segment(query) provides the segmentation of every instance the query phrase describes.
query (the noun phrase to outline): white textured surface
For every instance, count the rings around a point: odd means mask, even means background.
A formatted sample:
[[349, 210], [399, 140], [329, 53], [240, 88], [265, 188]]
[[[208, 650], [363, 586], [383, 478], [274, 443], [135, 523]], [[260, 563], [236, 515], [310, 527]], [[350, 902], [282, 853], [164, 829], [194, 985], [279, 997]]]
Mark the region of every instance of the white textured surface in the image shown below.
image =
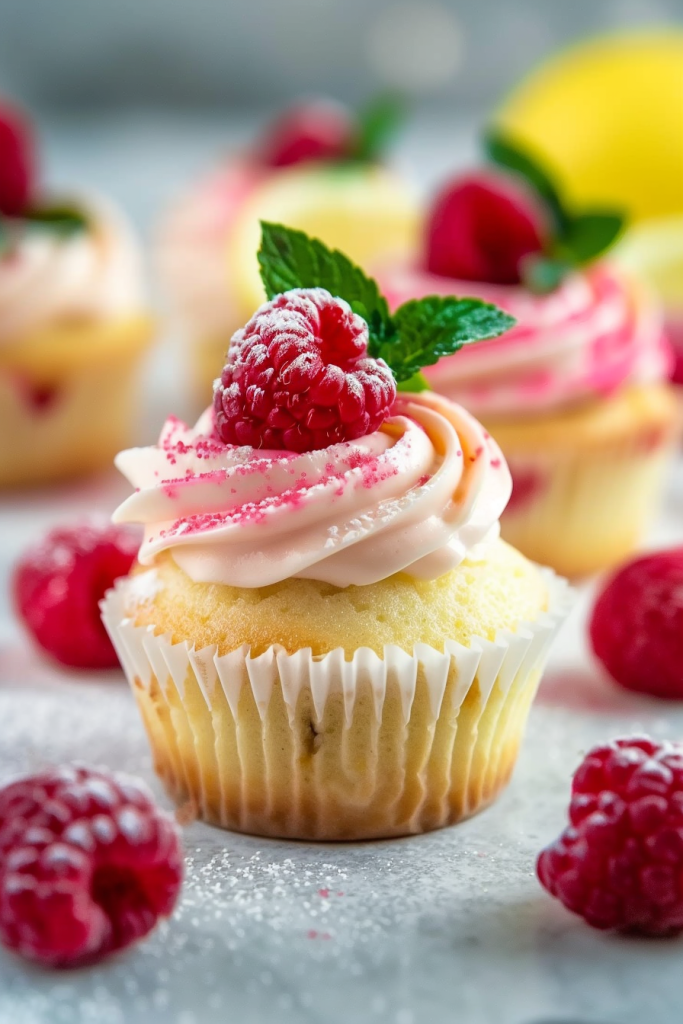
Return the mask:
[[[645, 729], [659, 736], [683, 736], [683, 708], [624, 694], [602, 679], [586, 654], [582, 628], [590, 596], [587, 591], [559, 643], [532, 715], [528, 736], [512, 786], [495, 807], [461, 826], [419, 838], [370, 844], [322, 846], [259, 840], [194, 825], [186, 831], [187, 881], [178, 913], [141, 946], [106, 965], [73, 974], [48, 974], [26, 967], [0, 951], [0, 1024], [355, 1024], [580, 1024], [672, 1024], [683, 1012], [680, 972], [683, 940], [651, 942], [621, 939], [592, 932], [543, 893], [534, 876], [535, 853], [562, 827], [571, 772], [586, 747], [622, 732]], [[50, 524], [71, 519], [79, 510], [110, 511], [127, 489], [114, 475], [66, 489], [0, 499], [0, 783], [15, 772], [77, 757], [138, 773], [154, 784], [143, 730], [121, 673], [76, 676], [54, 670], [33, 653], [11, 615], [5, 580], [16, 554]], [[128, 152], [125, 176], [108, 135], [98, 148], [90, 135], [86, 169], [105, 187], [112, 186], [148, 219], [153, 147], [141, 131], [141, 149]], [[652, 538], [657, 545], [683, 540], [683, 464], [672, 478], [667, 507]], [[149, 431], [176, 400], [173, 371], [158, 380], [147, 414]], [[172, 139], [162, 134], [156, 168], [163, 195], [174, 167], [189, 163], [181, 145], [174, 165]], [[61, 166], [75, 165], [85, 136], [72, 127]], [[437, 139], [425, 136], [423, 150], [444, 166]]]

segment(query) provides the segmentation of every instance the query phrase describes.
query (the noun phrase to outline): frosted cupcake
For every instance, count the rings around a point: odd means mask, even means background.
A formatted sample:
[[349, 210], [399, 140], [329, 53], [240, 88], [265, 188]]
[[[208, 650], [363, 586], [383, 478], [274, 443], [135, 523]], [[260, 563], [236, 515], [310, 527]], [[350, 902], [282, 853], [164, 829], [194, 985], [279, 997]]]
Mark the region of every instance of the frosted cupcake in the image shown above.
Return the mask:
[[[392, 318], [374, 283], [337, 254], [317, 245], [316, 274], [311, 278], [311, 242], [294, 232], [266, 228], [261, 259], [270, 300], [234, 338], [211, 407], [193, 429], [169, 419], [157, 446], [123, 452], [116, 462], [136, 490], [116, 513], [116, 520], [145, 523], [137, 571], [108, 594], [102, 613], [130, 681], [147, 729], [158, 771], [177, 802], [192, 801], [205, 821], [245, 832], [304, 839], [358, 839], [411, 834], [455, 822], [491, 803], [511, 775], [528, 712], [552, 638], [568, 606], [567, 587], [498, 539], [498, 519], [510, 493], [510, 477], [497, 444], [465, 410], [432, 393], [396, 393], [395, 377], [406, 381], [424, 361], [505, 328], [508, 319], [492, 307], [448, 298], [434, 305], [412, 304]], [[283, 278], [314, 287], [275, 294]], [[334, 281], [351, 304], [324, 289]]]
[[215, 171], [198, 182], [173, 206], [161, 227], [158, 246], [159, 271], [170, 308], [186, 340], [190, 380], [200, 408], [210, 400], [209, 383], [222, 363], [233, 333], [246, 322], [265, 297], [255, 256], [259, 241], [261, 219], [285, 223], [300, 228], [347, 253], [363, 265], [372, 265], [394, 253], [407, 254], [415, 244], [418, 226], [417, 205], [412, 190], [379, 160], [397, 120], [396, 107], [380, 102], [358, 117], [332, 101], [316, 101], [302, 104], [283, 114], [248, 150], [230, 157]]
[[621, 218], [607, 211], [568, 212], [546, 174], [505, 140], [491, 139], [490, 152], [506, 169], [487, 170], [456, 179], [438, 196], [425, 225], [425, 253], [408, 265], [395, 264], [379, 276], [392, 306], [427, 295], [469, 292], [503, 307], [517, 319], [517, 326], [504, 336], [469, 349], [456, 360], [447, 357], [425, 373], [436, 390], [466, 405], [497, 438], [510, 466], [514, 484], [512, 498], [502, 518], [502, 536], [530, 557], [569, 575], [587, 574], [618, 562], [637, 546], [656, 504], [677, 428], [676, 406], [668, 381], [672, 355], [663, 333], [660, 311], [643, 284], [598, 258], [619, 234]]
[[109, 203], [92, 198], [46, 199], [34, 180], [31, 143], [26, 127], [15, 113], [0, 109], [0, 432], [6, 441], [0, 447], [0, 486], [48, 482], [105, 467], [122, 444], [130, 443], [131, 411], [141, 359], [151, 340], [152, 328], [143, 300], [139, 252], [127, 223]]

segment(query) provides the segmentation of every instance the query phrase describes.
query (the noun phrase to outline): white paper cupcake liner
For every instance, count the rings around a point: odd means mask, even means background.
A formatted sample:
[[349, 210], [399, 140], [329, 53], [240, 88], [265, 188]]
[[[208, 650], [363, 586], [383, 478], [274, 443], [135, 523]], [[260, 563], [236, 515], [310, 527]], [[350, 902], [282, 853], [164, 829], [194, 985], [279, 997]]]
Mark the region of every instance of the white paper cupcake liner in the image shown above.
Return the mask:
[[492, 800], [510, 775], [527, 715], [550, 647], [574, 600], [568, 582], [542, 569], [549, 593], [548, 611], [513, 631], [501, 630], [493, 641], [476, 637], [468, 647], [448, 638], [443, 651], [418, 643], [410, 654], [394, 644], [385, 646], [382, 658], [369, 648], [359, 648], [348, 661], [341, 647], [316, 658], [308, 648], [290, 655], [278, 645], [253, 658], [248, 645], [219, 656], [215, 646], [198, 650], [188, 642], [172, 643], [169, 635], [155, 634], [154, 626], [138, 626], [125, 614], [130, 605], [129, 587], [140, 587], [140, 577], [119, 581], [102, 602], [102, 617], [143, 713], [159, 770], [176, 800], [192, 799], [205, 819], [238, 830], [297, 838], [358, 839], [417, 832], [463, 818]]

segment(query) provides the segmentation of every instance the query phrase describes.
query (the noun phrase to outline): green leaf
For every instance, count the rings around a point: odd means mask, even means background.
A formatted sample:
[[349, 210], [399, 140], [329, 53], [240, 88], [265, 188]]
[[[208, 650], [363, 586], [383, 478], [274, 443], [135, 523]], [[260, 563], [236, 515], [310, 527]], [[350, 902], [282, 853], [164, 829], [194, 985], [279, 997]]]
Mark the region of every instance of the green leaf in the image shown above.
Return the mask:
[[21, 214], [23, 219], [33, 225], [48, 229], [66, 237], [88, 230], [89, 224], [87, 217], [76, 207], [65, 205], [48, 206], [31, 208]]
[[511, 139], [494, 128], [484, 135], [483, 144], [485, 153], [493, 163], [517, 173], [538, 193], [548, 206], [555, 221], [560, 236], [564, 236], [571, 219], [557, 188], [548, 172], [527, 152]]
[[578, 264], [583, 264], [595, 258], [609, 248], [621, 233], [625, 224], [625, 218], [620, 212], [613, 210], [590, 209], [573, 217], [562, 240], [562, 247], [567, 250], [573, 261]]
[[326, 289], [334, 296], [345, 299], [354, 311], [367, 321], [370, 334], [369, 354], [374, 356], [373, 346], [393, 336], [393, 326], [386, 300], [381, 294], [377, 283], [341, 252], [330, 249], [320, 241], [309, 237], [303, 232], [277, 224], [261, 222], [262, 236], [258, 257], [263, 284], [269, 299], [289, 289], [321, 287]]
[[571, 269], [571, 263], [564, 259], [532, 255], [525, 258], [522, 262], [520, 270], [523, 284], [533, 293], [541, 295], [554, 291], [561, 283]]
[[379, 345], [376, 354], [387, 362], [399, 383], [412, 377], [423, 367], [436, 363], [440, 357], [453, 354], [466, 344], [498, 336], [515, 324], [515, 319], [496, 307], [477, 299], [435, 296], [409, 301], [399, 307], [394, 316], [397, 337]]
[[357, 117], [358, 124], [357, 135], [351, 156], [357, 161], [370, 162], [379, 160], [406, 120], [406, 102], [397, 94], [387, 94], [377, 98], [366, 107], [360, 111]]
[[418, 393], [427, 390], [431, 390], [431, 386], [423, 374], [419, 371], [412, 376], [397, 383], [397, 391], [404, 392]]

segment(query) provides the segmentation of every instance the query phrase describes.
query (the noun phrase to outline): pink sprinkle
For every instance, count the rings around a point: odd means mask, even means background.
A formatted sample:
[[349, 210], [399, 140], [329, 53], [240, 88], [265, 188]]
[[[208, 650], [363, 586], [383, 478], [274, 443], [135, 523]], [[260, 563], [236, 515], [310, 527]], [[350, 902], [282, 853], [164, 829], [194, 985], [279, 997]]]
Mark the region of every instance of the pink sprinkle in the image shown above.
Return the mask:
[[323, 898], [328, 898], [329, 896], [329, 889], [325, 888], [323, 888], [318, 891], [319, 896]]
[[500, 468], [501, 464], [501, 459], [497, 458], [491, 460], [490, 465], [494, 468]]

